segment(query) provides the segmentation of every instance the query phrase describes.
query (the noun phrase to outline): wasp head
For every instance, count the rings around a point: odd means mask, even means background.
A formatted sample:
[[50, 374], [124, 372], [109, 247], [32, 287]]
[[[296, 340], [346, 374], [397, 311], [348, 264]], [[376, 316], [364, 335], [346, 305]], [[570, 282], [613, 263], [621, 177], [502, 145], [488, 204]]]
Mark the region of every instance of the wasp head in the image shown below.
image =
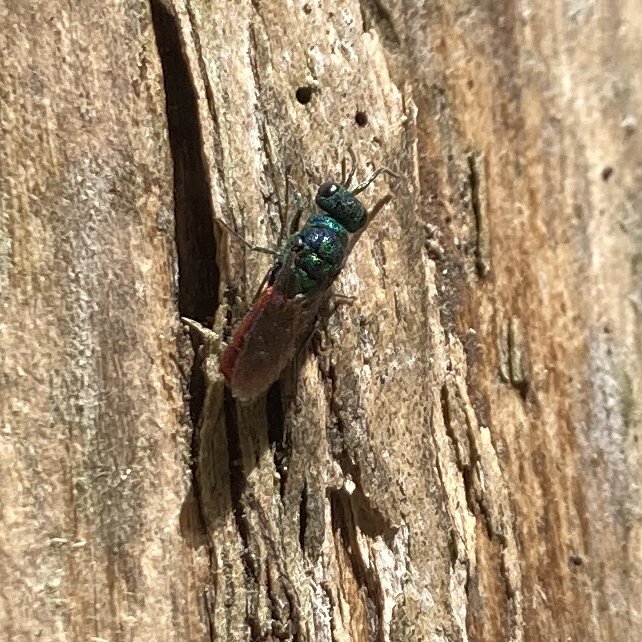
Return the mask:
[[340, 184], [332, 182], [325, 182], [319, 188], [315, 200], [317, 205], [329, 216], [335, 220], [352, 233], [363, 227], [366, 222], [367, 216], [366, 210], [362, 204], [353, 193]]

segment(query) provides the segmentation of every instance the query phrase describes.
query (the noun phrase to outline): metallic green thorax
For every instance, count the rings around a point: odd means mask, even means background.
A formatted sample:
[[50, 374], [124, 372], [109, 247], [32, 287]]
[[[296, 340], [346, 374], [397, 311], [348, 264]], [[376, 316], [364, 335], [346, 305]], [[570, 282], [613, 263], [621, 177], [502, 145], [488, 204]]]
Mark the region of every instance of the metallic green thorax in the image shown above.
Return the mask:
[[322, 215], [312, 215], [301, 230], [290, 236], [275, 268], [273, 280], [279, 290], [289, 299], [299, 294], [315, 294], [328, 288], [342, 267], [346, 257], [350, 233], [360, 230], [366, 224], [367, 216], [365, 208], [355, 196], [343, 186], [336, 183], [324, 183], [317, 192], [316, 204], [328, 214]]

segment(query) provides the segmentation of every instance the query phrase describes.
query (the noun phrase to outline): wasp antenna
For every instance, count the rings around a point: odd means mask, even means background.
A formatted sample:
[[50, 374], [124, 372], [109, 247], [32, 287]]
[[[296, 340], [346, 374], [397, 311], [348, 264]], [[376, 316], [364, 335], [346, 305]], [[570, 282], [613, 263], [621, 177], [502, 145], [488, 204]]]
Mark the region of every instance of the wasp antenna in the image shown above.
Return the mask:
[[386, 167], [381, 167], [372, 173], [370, 177], [363, 182], [356, 186], [354, 190], [352, 190], [352, 194], [355, 195], [365, 190], [377, 177], [383, 173], [385, 173], [395, 178], [399, 179], [401, 177], [393, 171]]
[[351, 168], [350, 172], [346, 178], [345, 175], [345, 157], [343, 158], [342, 165], [342, 185], [347, 189], [352, 181], [354, 177], [356, 171], [357, 163], [356, 155], [352, 147], [350, 145], [347, 150], [351, 160]]

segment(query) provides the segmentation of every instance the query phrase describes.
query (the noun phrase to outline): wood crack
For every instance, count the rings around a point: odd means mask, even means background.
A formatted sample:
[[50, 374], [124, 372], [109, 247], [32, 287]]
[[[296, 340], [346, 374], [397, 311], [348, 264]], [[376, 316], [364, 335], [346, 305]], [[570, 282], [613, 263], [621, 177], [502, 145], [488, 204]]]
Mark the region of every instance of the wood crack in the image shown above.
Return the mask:
[[469, 174], [469, 180], [471, 192], [471, 206], [476, 228], [476, 239], [475, 262], [476, 270], [479, 277], [483, 278], [487, 277], [491, 267], [490, 254], [490, 233], [488, 217], [486, 178], [483, 153], [478, 152], [468, 154]]
[[[180, 315], [205, 323], [212, 320], [218, 306], [219, 271], [216, 261], [216, 241], [213, 224], [213, 210], [208, 178], [202, 155], [203, 143], [195, 90], [180, 37], [180, 29], [175, 15], [159, 0], [151, 0], [150, 4], [154, 31], [163, 72], [169, 144], [174, 170], [173, 196], [174, 200], [175, 235], [178, 261], [178, 277], [177, 296]], [[207, 385], [203, 365], [206, 355], [201, 354], [193, 359], [189, 381], [189, 405], [192, 428], [190, 471], [196, 516], [202, 532], [207, 533], [206, 511], [199, 471], [201, 437], [200, 430]], [[210, 603], [213, 586], [204, 588], [202, 613], [210, 640], [216, 639], [217, 634]], [[205, 540], [210, 578], [214, 573], [214, 551], [210, 539], [206, 535]]]

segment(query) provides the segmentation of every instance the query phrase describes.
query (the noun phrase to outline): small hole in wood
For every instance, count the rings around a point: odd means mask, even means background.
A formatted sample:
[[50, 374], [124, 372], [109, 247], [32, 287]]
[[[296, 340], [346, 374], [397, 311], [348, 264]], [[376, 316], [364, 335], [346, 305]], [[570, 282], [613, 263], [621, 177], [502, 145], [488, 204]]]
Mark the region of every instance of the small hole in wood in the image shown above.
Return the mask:
[[295, 94], [297, 101], [301, 104], [308, 104], [311, 100], [313, 91], [312, 87], [308, 86], [302, 86], [297, 89]]
[[355, 115], [355, 120], [356, 124], [360, 127], [365, 127], [368, 123], [368, 117], [366, 113], [362, 111], [357, 111]]

